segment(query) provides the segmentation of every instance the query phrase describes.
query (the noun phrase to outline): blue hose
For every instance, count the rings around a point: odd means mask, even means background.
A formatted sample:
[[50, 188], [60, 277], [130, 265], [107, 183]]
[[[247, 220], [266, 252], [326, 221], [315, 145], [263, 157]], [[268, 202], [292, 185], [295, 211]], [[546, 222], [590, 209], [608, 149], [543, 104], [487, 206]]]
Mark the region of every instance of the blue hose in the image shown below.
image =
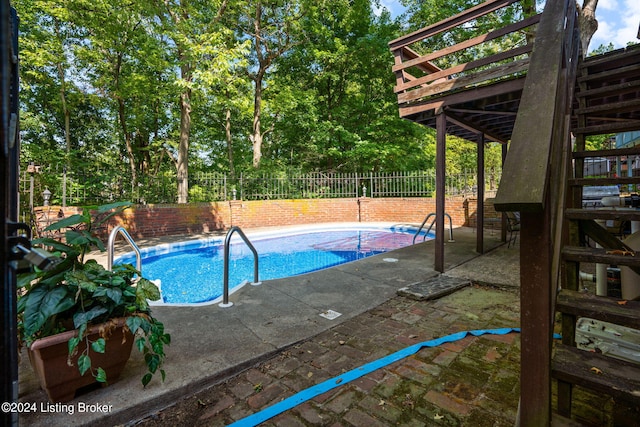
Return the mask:
[[520, 332], [520, 328], [501, 328], [497, 329], [464, 331], [421, 343], [418, 343], [384, 357], [368, 363], [360, 367], [301, 391], [290, 397], [245, 418], [235, 422], [229, 427], [253, 427], [282, 413], [297, 406], [302, 403], [328, 391], [348, 383], [370, 373], [416, 353], [421, 349], [427, 347], [436, 347], [446, 343], [457, 341], [469, 335], [478, 336], [486, 334], [503, 335], [513, 332]]

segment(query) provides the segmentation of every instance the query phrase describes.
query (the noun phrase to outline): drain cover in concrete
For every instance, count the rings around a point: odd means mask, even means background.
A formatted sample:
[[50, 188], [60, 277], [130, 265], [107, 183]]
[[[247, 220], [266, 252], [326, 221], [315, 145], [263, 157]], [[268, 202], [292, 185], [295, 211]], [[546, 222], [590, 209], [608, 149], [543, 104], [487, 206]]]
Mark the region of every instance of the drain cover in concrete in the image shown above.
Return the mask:
[[342, 314], [333, 310], [328, 310], [320, 314], [320, 316], [326, 318], [330, 320], [333, 320], [338, 317]]
[[445, 275], [441, 275], [432, 278], [426, 281], [414, 283], [404, 288], [398, 290], [398, 295], [418, 300], [425, 300], [436, 299], [454, 292], [469, 285], [470, 281], [466, 279], [450, 277]]

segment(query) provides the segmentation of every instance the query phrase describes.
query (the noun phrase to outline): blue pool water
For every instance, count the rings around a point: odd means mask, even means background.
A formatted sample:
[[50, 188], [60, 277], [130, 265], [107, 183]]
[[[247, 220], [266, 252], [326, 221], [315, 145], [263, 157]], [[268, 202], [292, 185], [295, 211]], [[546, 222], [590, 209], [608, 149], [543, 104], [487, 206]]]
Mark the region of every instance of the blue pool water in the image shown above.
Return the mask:
[[[411, 245], [416, 229], [409, 227], [394, 227], [382, 228], [360, 227], [356, 228], [332, 228], [317, 230], [297, 231], [286, 235], [282, 230], [277, 234], [248, 235], [259, 256], [259, 281], [293, 276], [323, 269]], [[204, 239], [159, 246], [142, 250], [142, 275], [151, 280], [160, 280], [163, 303], [170, 304], [214, 303], [223, 294], [224, 237], [210, 239]], [[252, 252], [236, 234], [231, 240], [229, 260], [229, 286], [233, 288], [253, 280], [254, 261]], [[135, 265], [135, 256], [131, 253], [117, 259], [116, 263], [128, 262]], [[420, 236], [415, 242], [423, 241], [424, 236]]]

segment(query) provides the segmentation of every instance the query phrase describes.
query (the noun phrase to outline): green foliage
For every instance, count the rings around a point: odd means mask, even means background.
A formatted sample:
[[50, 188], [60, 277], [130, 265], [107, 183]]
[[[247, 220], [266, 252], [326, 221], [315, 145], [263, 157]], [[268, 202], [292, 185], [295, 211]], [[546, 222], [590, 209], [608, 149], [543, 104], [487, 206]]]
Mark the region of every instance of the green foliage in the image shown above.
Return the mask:
[[[372, 0], [284, 0], [260, 4], [262, 33], [254, 35], [257, 1], [159, 2], [155, 1], [15, 0], [20, 19], [22, 162], [34, 162], [48, 171], [36, 177], [36, 195], [48, 188], [53, 192], [53, 202], [61, 203], [63, 166], [67, 172], [67, 198], [79, 193], [88, 200], [130, 200], [174, 203], [178, 197], [177, 187], [167, 188], [162, 177], [176, 176], [180, 147], [187, 153], [189, 178], [200, 172], [225, 172], [233, 178], [255, 169], [252, 163], [257, 101], [263, 142], [260, 171], [295, 169], [306, 171], [368, 172], [428, 169], [434, 167], [435, 141], [433, 130], [399, 118], [389, 40], [476, 5], [478, 1], [403, 1], [410, 12], [401, 19], [391, 20], [388, 14], [375, 15]], [[482, 32], [527, 13], [515, 5], [466, 27], [463, 34], [454, 34], [452, 39], [435, 39], [425, 50], [451, 45], [456, 38]], [[478, 47], [474, 53], [485, 55], [522, 42], [521, 38], [498, 40]], [[190, 191], [190, 201], [211, 199], [199, 187]], [[255, 98], [258, 77], [262, 78], [260, 99]], [[467, 155], [459, 162], [468, 163]]]
[[[85, 254], [93, 248], [105, 249], [101, 241], [92, 232], [114, 215], [127, 207], [129, 203], [115, 203], [96, 207], [86, 207], [82, 213], [65, 218], [47, 227], [48, 231], [65, 229], [65, 243], [49, 238], [37, 239], [32, 242], [50, 249], [58, 258], [58, 262], [50, 269], [19, 275], [18, 321], [19, 339], [29, 347], [36, 339], [48, 336], [70, 329], [75, 329], [79, 332], [68, 341], [69, 361], [76, 354], [81, 341], [86, 342], [86, 349], [78, 357], [78, 369], [82, 375], [91, 370], [97, 381], [103, 382], [107, 380], [104, 370], [99, 367], [93, 367], [89, 354], [89, 348], [98, 353], [104, 353], [106, 343], [104, 335], [92, 342], [87, 332], [90, 325], [103, 323], [115, 318], [126, 317], [126, 327], [136, 338], [137, 348], [144, 353], [149, 373], [144, 376], [142, 381], [145, 386], [164, 361], [164, 344], [170, 344], [170, 336], [164, 332], [163, 324], [151, 316], [148, 300], [154, 301], [161, 297], [156, 285], [140, 276], [140, 272], [128, 264], [114, 266], [111, 272], [93, 260], [83, 261]], [[92, 220], [92, 213], [100, 219]]]
[[600, 150], [613, 148], [612, 141], [614, 145], [615, 134], [603, 134], [601, 135], [591, 135], [586, 137], [585, 144], [585, 150]]
[[607, 45], [602, 44], [588, 54], [588, 56], [591, 56], [603, 54], [615, 50], [615, 48], [612, 42], [611, 42]]
[[396, 97], [393, 91], [394, 76], [389, 70], [394, 61], [386, 43], [398, 35], [399, 27], [384, 15], [378, 18], [372, 13], [370, 1], [343, 1], [319, 2], [315, 15], [309, 15], [302, 23], [308, 39], [293, 48], [289, 54], [278, 61], [278, 72], [273, 75], [265, 95], [270, 112], [275, 110], [273, 128], [264, 155], [264, 162], [282, 166], [299, 167], [307, 171], [313, 170], [351, 172], [423, 169], [434, 166], [429, 147], [433, 142], [429, 130], [398, 118]]

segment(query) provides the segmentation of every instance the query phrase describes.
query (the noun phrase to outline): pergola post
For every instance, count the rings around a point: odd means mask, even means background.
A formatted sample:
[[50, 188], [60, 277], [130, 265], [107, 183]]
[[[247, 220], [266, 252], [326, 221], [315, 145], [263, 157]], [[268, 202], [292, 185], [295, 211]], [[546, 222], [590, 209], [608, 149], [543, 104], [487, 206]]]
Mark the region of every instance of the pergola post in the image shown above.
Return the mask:
[[[501, 222], [501, 241], [506, 243], [507, 239], [507, 216], [505, 212], [503, 212], [501, 216], [502, 217]], [[504, 164], [506, 160], [507, 154], [507, 144], [505, 143], [503, 144], [502, 145], [502, 157], [501, 162], [502, 170], [504, 170]]]
[[477, 160], [477, 225], [476, 223], [477, 230], [476, 252], [483, 254], [484, 252], [484, 184], [485, 180], [484, 169], [484, 134], [479, 132], [478, 137]]
[[441, 110], [437, 115], [436, 122], [436, 218], [435, 241], [435, 264], [434, 269], [440, 273], [444, 273], [444, 248], [445, 190], [445, 172], [446, 164], [445, 160], [446, 150], [446, 137], [447, 117]]

